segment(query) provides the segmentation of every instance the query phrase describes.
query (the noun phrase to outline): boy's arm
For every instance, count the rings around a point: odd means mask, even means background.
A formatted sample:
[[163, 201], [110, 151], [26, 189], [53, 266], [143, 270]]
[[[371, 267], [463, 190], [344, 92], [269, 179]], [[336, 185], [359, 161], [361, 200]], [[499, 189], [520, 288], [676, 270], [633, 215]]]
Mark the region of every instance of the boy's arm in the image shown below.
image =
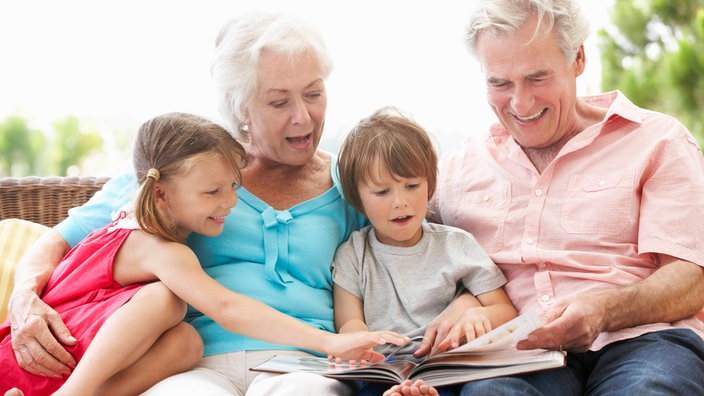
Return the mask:
[[455, 348], [462, 344], [481, 336], [511, 319], [517, 317], [517, 311], [502, 287], [482, 294], [476, 296], [476, 298], [482, 305], [467, 309], [461, 317], [453, 326], [446, 337], [439, 343], [437, 352], [441, 352], [446, 350]]
[[336, 328], [339, 333], [345, 333], [359, 331], [367, 331], [368, 328], [365, 322], [363, 306], [363, 302], [357, 297], [337, 284], [333, 284], [334, 311]]
[[466, 291], [459, 296], [436, 318], [428, 325], [419, 349], [413, 355], [419, 357], [436, 353], [439, 349], [439, 344], [448, 338], [460, 340], [460, 334], [451, 334], [451, 331], [455, 330], [455, 324], [459, 322], [466, 311], [474, 307], [482, 307], [481, 302], [473, 295]]

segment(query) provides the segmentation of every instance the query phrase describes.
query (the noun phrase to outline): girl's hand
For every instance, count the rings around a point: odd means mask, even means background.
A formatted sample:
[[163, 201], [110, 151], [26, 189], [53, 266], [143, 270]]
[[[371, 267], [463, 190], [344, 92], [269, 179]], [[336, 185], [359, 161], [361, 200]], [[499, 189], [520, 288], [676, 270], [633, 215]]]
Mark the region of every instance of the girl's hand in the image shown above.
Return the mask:
[[411, 340], [407, 337], [391, 331], [378, 331], [372, 332], [360, 331], [358, 332], [335, 334], [330, 334], [326, 341], [323, 349], [328, 355], [329, 359], [341, 362], [345, 359], [349, 360], [355, 364], [369, 361], [374, 362], [378, 362], [384, 359], [384, 355], [373, 350], [375, 346], [389, 343], [399, 346], [403, 346]]

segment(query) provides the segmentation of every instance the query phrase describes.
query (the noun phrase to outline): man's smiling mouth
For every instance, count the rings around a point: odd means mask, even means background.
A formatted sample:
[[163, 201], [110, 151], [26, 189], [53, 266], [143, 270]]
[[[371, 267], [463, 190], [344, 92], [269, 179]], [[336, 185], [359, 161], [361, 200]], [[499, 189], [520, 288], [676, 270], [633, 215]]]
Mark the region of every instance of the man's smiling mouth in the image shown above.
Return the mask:
[[522, 117], [514, 114], [515, 118], [522, 122], [528, 122], [533, 121], [541, 117], [547, 110], [547, 108], [543, 109], [537, 113], [527, 117]]

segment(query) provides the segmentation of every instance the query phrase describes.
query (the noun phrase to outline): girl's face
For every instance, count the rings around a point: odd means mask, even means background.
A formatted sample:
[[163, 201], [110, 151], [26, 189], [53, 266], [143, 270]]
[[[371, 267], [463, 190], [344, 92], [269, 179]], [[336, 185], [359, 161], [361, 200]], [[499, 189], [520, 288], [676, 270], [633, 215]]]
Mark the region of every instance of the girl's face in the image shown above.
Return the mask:
[[327, 100], [324, 82], [318, 61], [313, 55], [306, 53], [291, 56], [265, 51], [261, 56], [258, 71], [257, 91], [251, 102], [245, 107], [243, 121], [248, 125], [251, 144], [248, 153], [257, 159], [293, 166], [303, 165], [310, 161], [317, 149], [320, 141], [324, 124]]
[[171, 219], [175, 224], [180, 235], [184, 237], [193, 232], [207, 236], [216, 236], [222, 232], [225, 218], [237, 202], [237, 185], [235, 177], [227, 162], [223, 158], [216, 157], [197, 162], [186, 174], [175, 177], [171, 180], [157, 181], [157, 206], [164, 216]]
[[366, 215], [374, 227], [377, 238], [380, 242], [388, 245], [404, 247], [412, 246], [419, 242], [422, 236], [422, 224], [426, 216], [428, 200], [428, 186], [426, 177], [405, 178], [392, 174], [377, 160], [372, 163], [373, 169], [378, 169], [377, 173], [369, 180], [360, 181], [357, 186], [363, 207]]

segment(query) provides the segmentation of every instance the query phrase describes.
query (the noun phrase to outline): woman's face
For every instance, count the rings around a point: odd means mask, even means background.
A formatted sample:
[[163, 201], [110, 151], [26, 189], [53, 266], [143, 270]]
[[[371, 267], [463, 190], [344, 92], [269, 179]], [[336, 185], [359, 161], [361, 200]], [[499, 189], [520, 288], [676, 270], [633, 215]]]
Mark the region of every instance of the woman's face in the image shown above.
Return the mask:
[[327, 101], [324, 82], [317, 58], [307, 52], [292, 56], [266, 51], [261, 56], [258, 71], [257, 90], [251, 102], [245, 107], [243, 120], [248, 125], [251, 144], [248, 153], [256, 159], [262, 159], [286, 165], [299, 166], [309, 162], [316, 151], [320, 141], [324, 124]]

